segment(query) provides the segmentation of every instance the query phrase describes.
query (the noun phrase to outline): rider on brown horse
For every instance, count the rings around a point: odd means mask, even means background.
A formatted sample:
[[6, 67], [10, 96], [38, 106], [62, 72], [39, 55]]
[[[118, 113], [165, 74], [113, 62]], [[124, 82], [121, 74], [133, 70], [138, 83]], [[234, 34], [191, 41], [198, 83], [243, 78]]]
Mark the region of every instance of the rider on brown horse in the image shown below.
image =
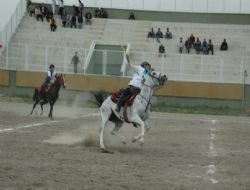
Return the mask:
[[47, 75], [43, 84], [42, 85], [41, 90], [47, 92], [50, 86], [51, 83], [52, 85], [55, 81], [56, 75], [57, 74], [55, 70], [53, 69], [55, 68], [54, 64], [51, 64], [49, 67], [49, 69], [47, 73]]
[[148, 72], [151, 68], [151, 65], [147, 62], [146, 61], [142, 62], [140, 66], [134, 65], [133, 65], [130, 63], [128, 55], [126, 55], [127, 60], [130, 67], [134, 72], [133, 78], [130, 81], [127, 88], [122, 91], [118, 101], [117, 104], [116, 111], [119, 112], [122, 105], [134, 94], [138, 94], [140, 91], [144, 78], [145, 74], [146, 76]]

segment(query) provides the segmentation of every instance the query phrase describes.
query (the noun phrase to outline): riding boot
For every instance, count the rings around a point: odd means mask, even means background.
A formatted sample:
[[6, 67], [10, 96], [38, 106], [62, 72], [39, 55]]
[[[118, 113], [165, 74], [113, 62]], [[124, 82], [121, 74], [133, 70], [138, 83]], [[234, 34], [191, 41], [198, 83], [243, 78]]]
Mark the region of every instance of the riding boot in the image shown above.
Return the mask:
[[124, 102], [124, 99], [126, 95], [125, 90], [120, 96], [118, 102], [117, 101], [117, 106], [115, 110], [118, 112], [120, 112], [121, 107]]

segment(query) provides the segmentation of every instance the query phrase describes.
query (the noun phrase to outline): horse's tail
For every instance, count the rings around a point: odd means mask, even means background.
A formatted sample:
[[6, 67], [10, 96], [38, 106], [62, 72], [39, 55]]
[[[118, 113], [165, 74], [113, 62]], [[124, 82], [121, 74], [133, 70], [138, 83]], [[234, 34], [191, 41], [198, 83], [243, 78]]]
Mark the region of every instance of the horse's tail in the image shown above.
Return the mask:
[[96, 100], [98, 106], [100, 107], [105, 100], [107, 98], [108, 94], [102, 91], [98, 91], [100, 92], [92, 92], [92, 93], [94, 96]]
[[36, 87], [33, 95], [33, 99], [32, 97], [33, 101], [37, 101], [36, 100], [38, 96], [38, 89]]

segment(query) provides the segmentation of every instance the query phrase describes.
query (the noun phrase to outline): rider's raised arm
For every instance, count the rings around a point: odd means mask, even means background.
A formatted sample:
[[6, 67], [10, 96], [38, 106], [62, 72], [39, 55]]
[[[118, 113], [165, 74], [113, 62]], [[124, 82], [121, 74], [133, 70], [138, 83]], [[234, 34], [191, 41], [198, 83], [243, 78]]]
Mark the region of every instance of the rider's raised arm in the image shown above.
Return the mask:
[[136, 71], [137, 70], [139, 66], [135, 65], [130, 62], [130, 59], [128, 54], [126, 54], [126, 57], [129, 69], [133, 69], [131, 70]]

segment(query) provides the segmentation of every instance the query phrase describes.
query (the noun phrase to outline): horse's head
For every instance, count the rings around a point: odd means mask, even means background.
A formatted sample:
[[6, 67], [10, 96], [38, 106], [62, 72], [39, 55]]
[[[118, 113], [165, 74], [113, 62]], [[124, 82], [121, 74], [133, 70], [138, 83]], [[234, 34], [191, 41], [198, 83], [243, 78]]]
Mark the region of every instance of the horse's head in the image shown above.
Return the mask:
[[60, 85], [61, 86], [64, 88], [66, 87], [66, 83], [65, 76], [64, 74], [57, 74], [56, 76], [56, 80]]
[[163, 86], [167, 80], [168, 79], [166, 75], [162, 75], [161, 73], [156, 71], [152, 69], [148, 74], [148, 78], [147, 76], [148, 79], [146, 79], [145, 84], [146, 82], [148, 86], [149, 85], [153, 87], [156, 86]]

